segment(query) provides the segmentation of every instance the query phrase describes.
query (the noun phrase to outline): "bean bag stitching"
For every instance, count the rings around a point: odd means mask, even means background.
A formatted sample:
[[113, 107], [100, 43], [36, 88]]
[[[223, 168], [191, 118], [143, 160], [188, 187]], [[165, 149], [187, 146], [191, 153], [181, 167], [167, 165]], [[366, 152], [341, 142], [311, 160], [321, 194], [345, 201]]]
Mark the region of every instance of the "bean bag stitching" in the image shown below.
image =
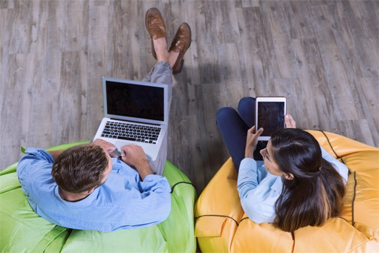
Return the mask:
[[207, 214], [209, 215], [201, 215], [197, 217], [194, 218], [197, 219], [198, 219], [202, 217], [221, 217], [228, 218], [232, 220], [236, 223], [237, 226], [239, 226], [239, 224], [233, 217], [225, 215]]
[[[338, 216], [334, 217], [330, 219], [336, 218], [338, 218], [342, 219], [347, 222], [347, 221], [344, 217]], [[240, 223], [242, 223], [242, 221], [246, 220], [250, 220], [249, 217], [243, 217], [245, 218], [241, 219]], [[271, 224], [273, 223], [268, 223]], [[253, 222], [252, 220], [251, 222]], [[266, 221], [265, 223], [267, 223]]]
[[249, 217], [244, 217], [246, 218], [242, 218], [240, 222], [240, 223], [245, 220], [249, 219]]
[[367, 239], [363, 242], [357, 245], [355, 246], [357, 247], [351, 248], [350, 249], [348, 252], [353, 252], [357, 249], [358, 249], [363, 245], [367, 244], [370, 240], [367, 238], [365, 238]]
[[[339, 156], [335, 151], [328, 137], [324, 131], [322, 130], [317, 130], [319, 131], [324, 135], [331, 149], [335, 155], [337, 159], [340, 159], [342, 163], [346, 165], [347, 166], [345, 162], [342, 157]], [[348, 167], [349, 173], [350, 175], [351, 173], [351, 172], [349, 168]]]
[[1, 194], [3, 194], [11, 191], [16, 190], [22, 187], [19, 185], [17, 186], [13, 186], [15, 187], [10, 188], [7, 190], [2, 191]]
[[180, 184], [187, 184], [192, 185], [196, 190], [196, 187], [192, 184], [194, 183], [183, 181], [182, 181], [175, 183], [171, 188], [171, 192], [170, 193], [172, 194], [174, 190], [175, 187]]
[[[44, 235], [44, 236], [37, 244], [32, 251], [33, 252], [39, 252], [40, 249], [44, 248], [45, 251], [61, 234], [68, 232], [66, 233], [68, 233], [65, 238], [65, 242], [62, 245], [61, 250], [62, 250], [68, 238], [71, 234], [72, 229], [68, 229], [57, 225], [54, 227]], [[59, 229], [59, 227], [61, 231], [52, 238], [47, 242], [44, 240], [49, 237], [51, 233], [55, 233], [53, 232], [55, 229]]]
[[291, 233], [291, 235], [293, 242], [292, 248], [291, 252], [294, 253], [295, 251], [296, 240], [295, 239], [295, 234], [293, 230]]
[[[24, 220], [17, 218], [7, 213], [1, 212], [0, 212], [1, 214], [10, 218], [9, 220], [13, 220], [18, 222], [28, 227], [29, 228], [34, 228], [35, 225], [33, 224], [34, 225], [27, 224], [29, 223], [24, 222]], [[40, 216], [35, 216], [37, 217], [32, 217], [35, 218], [40, 218]], [[34, 211], [30, 211], [33, 212], [34, 214]]]
[[[352, 215], [351, 213], [352, 219], [352, 225], [354, 226], [355, 223], [354, 218], [354, 209], [356, 194], [357, 181], [356, 178], [356, 173], [355, 170], [353, 174], [354, 182], [353, 198], [352, 201]], [[331, 149], [335, 155], [337, 159], [340, 159], [343, 164], [345, 164], [348, 169], [349, 173], [350, 174], [351, 174], [351, 170], [350, 169], [346, 164], [342, 157], [339, 156], [335, 151], [328, 137], [324, 131], [322, 130], [317, 130], [319, 131], [324, 135]]]
[[354, 210], [356, 195], [357, 182], [356, 178], [356, 174], [355, 170], [353, 174], [354, 182], [354, 189], [353, 193], [352, 206], [352, 223], [353, 227], [355, 223], [354, 214], [355, 214]]

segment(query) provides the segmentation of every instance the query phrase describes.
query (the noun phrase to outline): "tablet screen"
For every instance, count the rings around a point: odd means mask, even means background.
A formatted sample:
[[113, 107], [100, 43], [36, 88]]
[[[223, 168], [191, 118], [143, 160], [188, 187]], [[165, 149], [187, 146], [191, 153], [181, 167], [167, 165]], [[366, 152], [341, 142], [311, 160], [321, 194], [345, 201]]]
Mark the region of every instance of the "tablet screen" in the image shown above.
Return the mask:
[[280, 129], [284, 128], [285, 103], [286, 102], [269, 102], [263, 101], [257, 103], [258, 105], [258, 115], [257, 119], [258, 119], [257, 125], [258, 123], [258, 128], [264, 128], [264, 132], [263, 132], [262, 136], [270, 136], [275, 132]]

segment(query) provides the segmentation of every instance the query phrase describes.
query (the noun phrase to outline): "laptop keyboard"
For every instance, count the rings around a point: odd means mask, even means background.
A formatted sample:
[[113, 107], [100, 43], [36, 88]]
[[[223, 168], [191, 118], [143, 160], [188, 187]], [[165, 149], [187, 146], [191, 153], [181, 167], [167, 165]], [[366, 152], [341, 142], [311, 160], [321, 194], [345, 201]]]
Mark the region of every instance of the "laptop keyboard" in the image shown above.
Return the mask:
[[109, 138], [125, 140], [156, 144], [161, 128], [157, 127], [148, 126], [129, 124], [131, 123], [111, 122], [108, 121], [105, 127], [101, 136]]

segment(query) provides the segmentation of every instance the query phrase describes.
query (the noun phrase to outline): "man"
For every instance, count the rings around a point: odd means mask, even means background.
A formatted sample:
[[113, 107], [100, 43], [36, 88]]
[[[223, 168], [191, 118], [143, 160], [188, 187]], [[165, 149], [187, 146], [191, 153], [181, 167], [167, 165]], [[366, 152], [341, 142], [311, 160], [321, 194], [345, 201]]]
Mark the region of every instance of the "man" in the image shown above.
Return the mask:
[[[137, 228], [155, 225], [165, 220], [169, 216], [171, 206], [170, 187], [167, 179], [161, 176], [167, 152], [167, 146], [163, 147], [158, 163], [149, 163], [142, 148], [135, 145], [126, 145], [121, 148], [122, 156], [117, 158], [112, 155], [116, 147], [112, 144], [98, 138], [91, 144], [74, 147], [64, 151], [47, 151], [40, 149], [30, 148], [26, 150], [27, 155], [22, 158], [17, 167], [17, 174], [23, 190], [31, 206], [36, 213], [55, 224], [72, 229], [95, 230], [106, 232], [121, 229]], [[191, 33], [189, 26], [185, 23], [181, 24], [168, 51], [165, 24], [160, 13], [155, 7], [147, 11], [145, 20], [146, 27], [151, 37], [153, 49], [153, 55], [158, 61], [144, 81], [168, 84], [172, 89], [172, 75], [180, 72], [183, 65], [183, 57], [190, 45]]]

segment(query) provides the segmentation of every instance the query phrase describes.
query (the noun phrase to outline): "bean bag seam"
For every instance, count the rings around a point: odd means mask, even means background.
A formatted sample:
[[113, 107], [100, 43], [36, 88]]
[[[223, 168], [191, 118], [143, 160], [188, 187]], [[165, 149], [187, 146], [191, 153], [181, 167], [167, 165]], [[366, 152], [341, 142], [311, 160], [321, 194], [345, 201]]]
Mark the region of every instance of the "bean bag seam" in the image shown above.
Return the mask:
[[171, 192], [170, 193], [172, 194], [176, 186], [180, 184], [187, 184], [192, 185], [195, 190], [196, 188], [192, 182], [181, 181], [176, 183], [171, 187]]
[[356, 195], [357, 182], [356, 177], [356, 171], [353, 172], [354, 186], [353, 194], [352, 205], [352, 223], [353, 227], [355, 223], [354, 214], [355, 214], [354, 210]]
[[201, 215], [197, 217], [194, 218], [197, 219], [204, 217], [221, 217], [228, 218], [232, 220], [236, 223], [237, 226], [239, 226], [239, 224], [233, 217], [225, 215], [209, 214], [207, 215]]
[[324, 135], [330, 147], [337, 159], [340, 159], [343, 164], [346, 165], [347, 169], [348, 167], [349, 174], [351, 174], [351, 170], [350, 169], [346, 164], [342, 157], [339, 156], [334, 149], [329, 139], [329, 138], [323, 130], [317, 130], [319, 131]]

